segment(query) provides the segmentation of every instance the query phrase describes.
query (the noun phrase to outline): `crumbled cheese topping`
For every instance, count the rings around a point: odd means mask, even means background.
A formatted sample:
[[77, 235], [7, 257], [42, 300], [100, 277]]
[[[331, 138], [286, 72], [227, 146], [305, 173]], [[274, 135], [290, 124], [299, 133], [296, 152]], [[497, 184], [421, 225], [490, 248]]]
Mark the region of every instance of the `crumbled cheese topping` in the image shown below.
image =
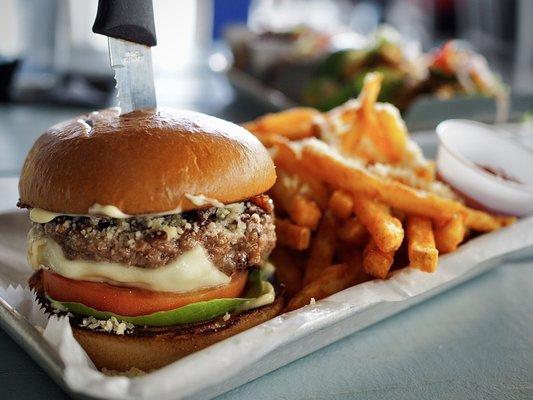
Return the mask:
[[73, 315], [72, 313], [68, 311], [68, 309], [61, 304], [59, 303], [55, 304], [53, 306], [52, 312], [55, 314], [60, 314], [60, 313], [72, 319]]
[[417, 176], [415, 172], [411, 169], [401, 167], [397, 167], [381, 163], [377, 163], [367, 167], [368, 171], [382, 178], [394, 180], [415, 188], [449, 199], [460, 200], [460, 199], [453, 191], [450, 187], [442, 182], [434, 181], [429, 182], [421, 177]]
[[380, 163], [365, 165], [362, 159], [354, 156], [347, 157], [343, 155], [324, 142], [314, 138], [310, 139], [304, 139], [305, 145], [323, 153], [349, 166], [386, 179], [396, 180], [407, 185], [446, 198], [461, 201], [460, 197], [456, 195], [450, 187], [444, 183], [439, 181], [429, 181], [418, 176], [417, 177], [415, 165], [422, 167], [422, 162], [427, 166], [428, 162], [424, 158], [416, 143], [409, 147], [413, 157], [410, 166], [396, 166]]
[[[198, 233], [201, 225], [185, 213], [151, 217], [134, 217], [126, 219], [113, 219], [102, 217], [77, 217], [65, 218], [61, 221], [62, 229], [67, 230], [71, 229], [76, 230], [80, 224], [83, 228], [78, 231], [84, 238], [100, 238], [109, 240], [116, 238], [120, 240], [123, 246], [134, 248], [137, 241], [147, 238], [156, 238], [168, 241], [176, 240], [188, 232]], [[232, 234], [235, 239], [241, 238], [246, 232], [246, 223], [243, 219], [247, 205], [246, 201], [218, 206], [209, 218], [207, 235], [217, 236], [221, 231]], [[259, 214], [254, 216], [259, 219]]]
[[83, 319], [79, 326], [88, 328], [92, 330], [103, 331], [109, 333], [113, 333], [119, 335], [123, 335], [126, 333], [131, 333], [134, 329], [134, 325], [131, 323], [123, 321], [119, 321], [116, 317], [113, 316], [106, 320], [99, 320], [92, 316], [90, 316]]

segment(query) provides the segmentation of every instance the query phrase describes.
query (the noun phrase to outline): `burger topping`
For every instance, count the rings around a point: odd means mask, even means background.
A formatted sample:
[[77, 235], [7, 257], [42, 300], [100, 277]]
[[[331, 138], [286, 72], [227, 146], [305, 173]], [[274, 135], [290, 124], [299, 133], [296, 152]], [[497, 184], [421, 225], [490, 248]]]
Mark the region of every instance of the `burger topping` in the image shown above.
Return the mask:
[[[89, 209], [89, 214], [93, 215], [97, 215], [106, 216], [112, 218], [123, 219], [132, 217], [130, 215], [126, 214], [116, 207], [112, 205], [101, 205], [95, 202]], [[167, 214], [171, 214], [170, 210]]]
[[[205, 249], [212, 263], [226, 275], [230, 275], [237, 270], [260, 265], [270, 252], [275, 244], [275, 232], [272, 214], [250, 201], [176, 214], [157, 217], [138, 217], [126, 219], [118, 219], [95, 217], [77, 217], [61, 216], [46, 224], [34, 224], [32, 231], [33, 236], [47, 236], [60, 245], [66, 258], [70, 260], [86, 260], [113, 263], [144, 268], [160, 268], [173, 261], [183, 254], [199, 245]], [[267, 206], [269, 201], [263, 201]]]
[[28, 256], [30, 265], [36, 270], [45, 266], [57, 274], [71, 279], [98, 282], [105, 282], [118, 285], [147, 289], [155, 291], [178, 292], [186, 292], [229, 283], [230, 278], [214, 266], [204, 249], [199, 245], [183, 254], [165, 266], [155, 269], [149, 269], [108, 262], [80, 260], [70, 260], [65, 257], [61, 248], [54, 240], [46, 237], [39, 237], [30, 241]]
[[[55, 218], [61, 216], [70, 216], [87, 217], [96, 216], [107, 217], [117, 219], [125, 219], [135, 217], [132, 215], [125, 213], [117, 207], [112, 205], [103, 205], [96, 203], [89, 208], [87, 215], [75, 214], [63, 214], [50, 211], [39, 208], [32, 208], [30, 211], [30, 220], [36, 223], [41, 223], [41, 224], [50, 222]], [[186, 194], [185, 197], [195, 205], [199, 207], [204, 206], [210, 206], [220, 208], [226, 207], [224, 204], [215, 199], [210, 198], [203, 195], [196, 195]], [[175, 209], [157, 213], [140, 215], [137, 217], [155, 217], [175, 214], [179, 214], [183, 211], [177, 208]], [[269, 197], [265, 195], [260, 195], [251, 199], [252, 202], [255, 199], [262, 200], [260, 199]]]
[[237, 314], [243, 311], [257, 308], [273, 303], [275, 299], [275, 292], [274, 288], [259, 271], [254, 271], [249, 275], [248, 284], [248, 289], [241, 297], [233, 298], [222, 298], [188, 304], [184, 306], [169, 310], [165, 310], [144, 315], [121, 315], [112, 309], [99, 310], [78, 302], [65, 302], [57, 301], [52, 297], [48, 297], [49, 304], [55, 309], [67, 310], [78, 316], [92, 316], [95, 320], [89, 320], [97, 327], [110, 326], [106, 321], [114, 317], [117, 321], [124, 322], [139, 326], [166, 326], [195, 323], [213, 319], [229, 313]]
[[214, 199], [209, 198], [203, 195], [196, 195], [186, 194], [185, 197], [195, 205], [198, 206], [205, 206], [207, 205], [217, 207], [224, 207], [224, 205], [220, 202]]
[[123, 335], [126, 333], [131, 333], [134, 329], [134, 325], [131, 323], [123, 321], [119, 321], [116, 317], [113, 316], [106, 320], [99, 320], [93, 317], [94, 316], [90, 316], [83, 319], [79, 325], [81, 327], [85, 327], [94, 330], [117, 334], [118, 335]]

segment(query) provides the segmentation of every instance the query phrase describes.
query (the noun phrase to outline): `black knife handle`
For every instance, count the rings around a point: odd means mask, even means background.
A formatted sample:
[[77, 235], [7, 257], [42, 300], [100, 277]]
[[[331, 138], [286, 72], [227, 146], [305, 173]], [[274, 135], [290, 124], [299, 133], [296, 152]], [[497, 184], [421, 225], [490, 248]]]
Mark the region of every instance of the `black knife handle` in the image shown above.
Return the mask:
[[93, 32], [107, 36], [121, 39], [149, 46], [155, 46], [157, 43], [153, 13], [153, 9], [152, 0], [99, 0], [97, 13], [93, 28]]

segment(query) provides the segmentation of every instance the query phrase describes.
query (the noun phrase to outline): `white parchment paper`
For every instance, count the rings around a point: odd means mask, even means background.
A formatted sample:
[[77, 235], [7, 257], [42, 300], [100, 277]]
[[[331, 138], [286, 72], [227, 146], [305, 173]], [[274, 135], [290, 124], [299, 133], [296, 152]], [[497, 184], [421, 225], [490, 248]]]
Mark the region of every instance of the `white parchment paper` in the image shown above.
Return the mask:
[[172, 399], [198, 397], [207, 398], [228, 390], [292, 361], [402, 309], [452, 283], [461, 281], [485, 269], [488, 262], [513, 252], [533, 246], [533, 216], [522, 220], [508, 228], [471, 240], [454, 253], [440, 257], [438, 271], [430, 275], [413, 269], [398, 270], [389, 280], [375, 280], [345, 290], [314, 304], [281, 316], [187, 357], [159, 370], [140, 377], [107, 376], [96, 370], [83, 350], [73, 337], [67, 318], [47, 318], [35, 303], [34, 295], [27, 289], [26, 282], [32, 272], [25, 260], [26, 235], [29, 225], [26, 213], [0, 214], [0, 296], [27, 319], [29, 324], [41, 327], [45, 338], [59, 354], [65, 365], [63, 376], [66, 386], [73, 392], [100, 398], [125, 399]]

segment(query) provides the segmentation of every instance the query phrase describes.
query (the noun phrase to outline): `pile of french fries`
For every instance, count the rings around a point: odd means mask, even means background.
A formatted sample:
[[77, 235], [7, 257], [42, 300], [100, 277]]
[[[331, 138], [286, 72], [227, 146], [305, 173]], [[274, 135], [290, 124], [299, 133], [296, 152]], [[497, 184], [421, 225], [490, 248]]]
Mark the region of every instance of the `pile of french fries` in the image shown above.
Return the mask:
[[466, 206], [461, 198], [444, 183], [436, 179], [433, 161], [425, 160], [419, 148], [411, 139], [397, 109], [393, 105], [376, 102], [383, 77], [378, 73], [368, 73], [360, 96], [325, 114], [310, 108], [296, 108], [263, 117], [243, 125], [269, 148], [277, 168], [278, 179], [270, 194], [275, 203], [278, 244], [272, 255], [278, 280], [285, 285], [289, 298], [287, 310], [293, 310], [356, 284], [372, 279], [386, 279], [393, 270], [405, 267], [414, 268], [427, 272], [436, 271], [439, 254], [454, 252], [459, 245], [473, 235], [496, 230], [512, 223], [514, 218], [495, 215]]

